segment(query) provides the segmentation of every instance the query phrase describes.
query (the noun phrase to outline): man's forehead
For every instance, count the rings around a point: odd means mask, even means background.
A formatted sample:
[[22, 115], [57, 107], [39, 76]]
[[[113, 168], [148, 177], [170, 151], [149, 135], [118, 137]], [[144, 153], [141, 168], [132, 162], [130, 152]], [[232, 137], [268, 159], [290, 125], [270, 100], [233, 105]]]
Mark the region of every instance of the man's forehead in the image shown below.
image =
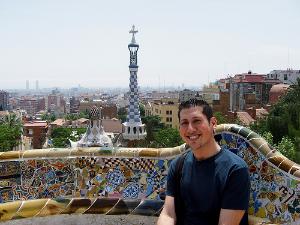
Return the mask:
[[195, 106], [195, 107], [186, 108], [181, 110], [180, 115], [181, 116], [186, 116], [194, 114], [201, 116], [203, 115], [203, 107], [199, 106]]

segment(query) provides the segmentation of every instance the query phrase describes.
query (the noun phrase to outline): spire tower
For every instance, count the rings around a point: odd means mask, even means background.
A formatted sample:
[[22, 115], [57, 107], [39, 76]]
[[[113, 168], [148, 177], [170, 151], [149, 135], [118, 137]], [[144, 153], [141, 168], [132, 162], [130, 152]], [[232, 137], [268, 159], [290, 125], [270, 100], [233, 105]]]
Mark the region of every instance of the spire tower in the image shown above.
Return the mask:
[[145, 125], [141, 121], [139, 106], [138, 86], [137, 77], [138, 68], [137, 61], [137, 52], [140, 46], [136, 42], [135, 38], [135, 34], [138, 32], [133, 25], [131, 30], [128, 32], [132, 34], [132, 39], [130, 44], [128, 46], [130, 53], [130, 66], [129, 64], [130, 78], [129, 88], [130, 90], [129, 101], [129, 105], [127, 118], [125, 123], [123, 123], [124, 128], [123, 133], [123, 138], [127, 140], [137, 140], [144, 139], [146, 136]]

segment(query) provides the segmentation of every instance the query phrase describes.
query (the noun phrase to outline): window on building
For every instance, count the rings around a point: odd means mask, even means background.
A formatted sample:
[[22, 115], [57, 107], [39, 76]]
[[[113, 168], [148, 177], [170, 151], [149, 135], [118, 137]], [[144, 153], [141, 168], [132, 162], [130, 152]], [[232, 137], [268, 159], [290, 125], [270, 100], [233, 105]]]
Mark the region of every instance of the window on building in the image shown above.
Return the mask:
[[31, 129], [29, 129], [28, 132], [29, 135], [33, 135], [33, 130]]
[[170, 109], [169, 114], [172, 115], [172, 110], [171, 111]]
[[284, 74], [284, 80], [287, 80], [287, 74]]
[[172, 117], [167, 117], [166, 120], [166, 122], [172, 122]]

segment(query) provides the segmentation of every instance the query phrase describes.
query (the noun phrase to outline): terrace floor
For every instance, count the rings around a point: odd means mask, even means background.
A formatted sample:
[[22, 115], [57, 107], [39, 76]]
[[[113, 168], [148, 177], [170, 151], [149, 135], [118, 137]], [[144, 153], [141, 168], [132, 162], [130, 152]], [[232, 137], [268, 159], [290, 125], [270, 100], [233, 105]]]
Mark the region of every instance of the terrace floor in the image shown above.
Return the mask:
[[0, 222], [0, 225], [36, 225], [40, 224], [47, 225], [83, 225], [81, 224], [88, 225], [145, 225], [152, 225], [156, 223], [158, 217], [145, 216], [129, 215], [109, 215], [87, 214], [77, 214], [79, 215], [74, 214], [70, 215], [66, 214], [64, 215], [56, 215], [45, 217], [39, 217], [24, 219], [11, 220], [6, 222]]

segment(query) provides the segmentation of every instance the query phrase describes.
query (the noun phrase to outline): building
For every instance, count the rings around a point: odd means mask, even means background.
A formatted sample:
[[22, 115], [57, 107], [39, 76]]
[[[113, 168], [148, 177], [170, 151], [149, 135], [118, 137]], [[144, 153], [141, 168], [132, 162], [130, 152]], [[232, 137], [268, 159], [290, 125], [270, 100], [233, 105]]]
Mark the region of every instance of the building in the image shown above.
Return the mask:
[[226, 87], [228, 88], [230, 96], [230, 100], [229, 111], [243, 111], [247, 108], [252, 107], [256, 108], [260, 108], [268, 103], [269, 99], [269, 92], [272, 86], [281, 82], [277, 79], [268, 79], [267, 75], [263, 74], [259, 74], [253, 73], [250, 71], [247, 73], [237, 74], [233, 77], [227, 78], [225, 82], [227, 83]]
[[179, 102], [184, 102], [189, 100], [190, 99], [195, 98], [201, 100], [203, 99], [202, 93], [199, 91], [197, 91], [193, 90], [185, 89], [179, 92]]
[[220, 112], [224, 115], [226, 115], [229, 110], [230, 100], [229, 90], [223, 90], [221, 89], [220, 91], [219, 100], [214, 100], [212, 105], [214, 113], [215, 112]]
[[277, 79], [281, 81], [281, 83], [285, 84], [289, 84], [289, 85], [297, 83], [296, 82], [298, 77], [299, 79], [300, 77], [300, 70], [297, 70], [287, 69], [285, 70], [274, 70], [267, 74], [268, 79]]
[[179, 93], [176, 91], [160, 92], [156, 91], [152, 91], [151, 95], [150, 93], [150, 98], [153, 100], [159, 100], [163, 98], [173, 98], [171, 99], [177, 98], [178, 100], [179, 96]]
[[45, 104], [45, 98], [44, 97], [40, 97], [37, 99], [38, 105], [37, 110], [40, 111], [44, 111], [46, 109]]
[[213, 101], [215, 100], [219, 100], [220, 96], [220, 91], [218, 86], [213, 84], [209, 84], [211, 85], [205, 86], [203, 87], [202, 92], [202, 96], [203, 100], [205, 100], [208, 104], [212, 105]]
[[69, 101], [70, 103], [70, 113], [78, 113], [79, 111], [79, 107], [80, 103], [79, 99], [77, 99], [73, 96], [72, 96]]
[[18, 103], [19, 108], [26, 111], [28, 115], [33, 116], [39, 111], [39, 104], [37, 99], [35, 98], [28, 97], [24, 97], [19, 100], [19, 105]]
[[80, 101], [79, 106], [79, 112], [89, 113], [90, 109], [94, 106], [95, 106], [100, 109], [101, 113], [101, 119], [109, 119], [116, 118], [117, 116], [117, 106], [114, 104], [106, 104], [105, 102], [97, 100], [93, 100], [95, 101]]
[[129, 67], [130, 75], [130, 81], [129, 85], [130, 89], [129, 99], [128, 114], [126, 120], [123, 124], [123, 130], [122, 135], [125, 140], [131, 140], [129, 141], [145, 139], [146, 135], [146, 131], [144, 123], [142, 124], [139, 107], [139, 96], [138, 89], [137, 74], [138, 70], [137, 59], [137, 54], [139, 47], [135, 39], [135, 34], [139, 31], [135, 30], [135, 26], [134, 25], [130, 31], [131, 35], [132, 33], [132, 38], [131, 42], [128, 46], [130, 53], [130, 63]]
[[83, 118], [79, 118], [79, 119], [72, 121], [72, 128], [86, 128], [88, 126], [89, 120], [90, 119]]
[[63, 95], [58, 92], [58, 91], [55, 90], [45, 98], [45, 110], [47, 110], [49, 112], [56, 114], [60, 114], [65, 113], [65, 103], [66, 105]]
[[69, 127], [67, 126], [71, 125], [71, 121], [61, 118], [57, 119], [54, 121], [50, 123], [51, 129], [52, 129], [60, 127]]
[[8, 110], [8, 104], [9, 94], [7, 92], [0, 90], [0, 111], [4, 111]]
[[102, 125], [105, 131], [110, 138], [113, 139], [121, 133], [122, 133], [122, 122], [119, 120], [115, 118], [113, 119], [102, 119]]
[[[267, 107], [269, 103], [269, 96], [270, 90], [272, 86], [281, 82], [277, 79], [269, 79], [267, 75], [263, 74], [259, 74], [253, 73], [250, 70], [248, 73], [236, 74], [235, 76], [222, 79], [217, 81], [219, 87], [220, 93], [219, 100], [213, 100], [213, 108], [215, 112], [220, 112], [225, 115], [230, 119], [234, 119], [232, 121], [237, 118], [243, 122], [243, 123], [248, 124], [252, 121], [246, 114], [235, 114], [238, 112], [247, 112], [252, 118], [254, 121], [257, 117], [256, 110], [260, 109], [263, 107]], [[234, 111], [235, 115], [232, 115]]]
[[48, 125], [46, 121], [31, 121], [26, 123], [23, 126], [23, 135], [26, 137], [31, 139], [32, 148], [35, 149], [41, 149], [46, 139], [46, 135], [48, 130]]
[[272, 88], [270, 89], [269, 96], [269, 103], [271, 104], [275, 104], [279, 100], [281, 96], [285, 94], [287, 92], [290, 85], [286, 84], [279, 84], [272, 86]]
[[90, 110], [93, 106], [97, 106], [95, 107], [100, 108], [103, 106], [104, 102], [100, 100], [96, 101], [90, 100], [92, 101], [88, 100], [83, 100], [79, 102], [79, 106], [78, 108], [79, 112], [87, 113], [88, 114]]
[[159, 116], [161, 118], [161, 122], [167, 127], [178, 129], [179, 127], [178, 111], [179, 103], [177, 98], [175, 99], [164, 98], [160, 100], [155, 100], [152, 102], [148, 102], [145, 106], [145, 114], [146, 116], [155, 115]]

